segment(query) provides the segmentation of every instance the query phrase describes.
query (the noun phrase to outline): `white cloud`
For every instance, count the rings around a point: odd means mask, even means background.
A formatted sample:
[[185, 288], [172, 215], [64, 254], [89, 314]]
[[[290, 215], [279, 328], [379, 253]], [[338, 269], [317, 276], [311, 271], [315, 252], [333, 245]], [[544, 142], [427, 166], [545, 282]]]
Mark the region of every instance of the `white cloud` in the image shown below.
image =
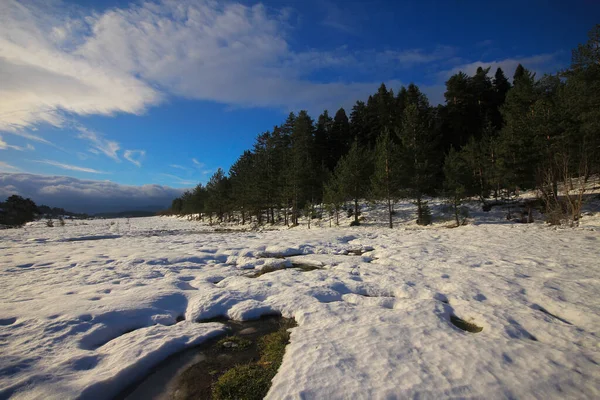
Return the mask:
[[2, 138], [0, 135], [0, 150], [12, 149], [14, 150], [21, 151], [25, 150], [23, 147], [12, 145], [7, 144]]
[[34, 151], [35, 151], [35, 147], [31, 144], [28, 143], [26, 146], [27, 150]]
[[456, 48], [449, 46], [441, 46], [441, 45], [430, 51], [426, 51], [423, 49], [411, 49], [400, 51], [387, 51], [377, 55], [381, 59], [388, 59], [397, 63], [397, 65], [404, 67], [411, 67], [415, 65], [429, 63], [440, 60], [449, 59], [456, 54]]
[[165, 173], [161, 173], [160, 176], [166, 177], [170, 179], [172, 183], [179, 185], [188, 185], [188, 186], [192, 185], [196, 185], [200, 182], [187, 179], [181, 178], [177, 176], [170, 174]]
[[115, 141], [107, 140], [102, 136], [81, 126], [77, 126], [77, 130], [80, 132], [77, 137], [91, 142], [93, 147], [88, 150], [92, 153], [98, 155], [101, 153], [114, 160], [120, 162], [117, 152], [120, 148], [120, 145]]
[[138, 167], [141, 167], [141, 161], [145, 155], [147, 153], [143, 150], [126, 150], [123, 157]]
[[196, 158], [192, 158], [192, 162], [197, 166], [199, 167], [203, 167], [204, 165], [203, 163], [199, 162]]
[[0, 172], [13, 172], [20, 171], [20, 169], [9, 164], [5, 162], [1, 161], [0, 162]]
[[93, 34], [95, 17], [75, 14], [72, 9], [56, 1], [50, 2], [46, 6], [43, 2], [4, 0], [0, 3], [0, 88], [0, 130], [16, 132], [40, 122], [45, 122], [61, 127], [64, 121], [61, 111], [82, 115], [97, 114], [110, 115], [116, 112], [141, 113], [148, 105], [160, 102], [160, 96], [155, 89], [126, 71], [97, 63], [77, 53], [81, 41], [85, 42], [86, 34]]
[[191, 169], [187, 167], [176, 164], [170, 164], [169, 166], [172, 168], [178, 169], [186, 171], [191, 171]]
[[181, 195], [184, 190], [157, 185], [129, 186], [106, 181], [82, 180], [69, 177], [47, 176], [17, 173], [0, 174], [0, 200], [14, 194], [29, 197], [38, 204], [46, 204], [53, 207], [62, 207], [73, 212], [101, 212], [139, 210], [156, 210], [168, 207], [173, 199]]
[[155, 2], [134, 2], [126, 8], [112, 8], [100, 13], [86, 14], [81, 10], [55, 0], [46, 7], [43, 2], [32, 1], [3, 0], [0, 6], [0, 104], [0, 129], [27, 136], [25, 129], [44, 122], [60, 127], [66, 124], [65, 112], [80, 115], [98, 114], [109, 115], [119, 112], [138, 114], [161, 101], [167, 93], [194, 99], [208, 100], [239, 107], [273, 107], [295, 110], [300, 108], [319, 109], [335, 107], [367, 96], [381, 82], [314, 82], [308, 77], [314, 70], [334, 66], [347, 66], [361, 61], [346, 51], [295, 51], [291, 49], [287, 35], [289, 13], [273, 11], [260, 4], [251, 6], [206, 0], [159, 0]]
[[33, 162], [46, 164], [67, 170], [82, 172], [98, 174], [106, 174], [106, 172], [104, 172], [89, 168], [76, 166], [62, 163], [50, 160], [33, 160]]

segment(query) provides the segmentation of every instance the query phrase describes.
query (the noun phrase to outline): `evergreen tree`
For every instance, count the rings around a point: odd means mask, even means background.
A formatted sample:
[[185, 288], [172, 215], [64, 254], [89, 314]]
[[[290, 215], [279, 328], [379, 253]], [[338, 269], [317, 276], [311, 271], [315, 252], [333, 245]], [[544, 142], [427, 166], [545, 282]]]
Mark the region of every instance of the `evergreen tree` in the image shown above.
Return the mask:
[[332, 142], [333, 119], [328, 114], [327, 109], [318, 118], [314, 135], [314, 162], [315, 184], [320, 191], [318, 197], [322, 197], [322, 193], [329, 169], [328, 165], [332, 150], [331, 146]]
[[358, 201], [367, 194], [369, 187], [369, 177], [371, 173], [369, 169], [369, 156], [368, 152], [359, 146], [356, 140], [352, 145], [348, 153], [340, 161], [336, 167], [335, 172], [335, 181], [338, 187], [333, 189], [339, 191], [345, 200], [352, 200], [354, 203], [354, 220], [353, 225], [358, 225], [358, 213], [359, 215]]
[[399, 186], [398, 153], [396, 144], [393, 142], [388, 128], [385, 128], [383, 134], [378, 138], [375, 150], [374, 174], [371, 177], [371, 183], [373, 198], [381, 200], [385, 200], [387, 204], [389, 223], [389, 227], [393, 229], [393, 202], [398, 197], [399, 191]]
[[511, 87], [510, 83], [506, 77], [502, 69], [498, 68], [494, 76], [493, 82], [493, 105], [491, 113], [489, 117], [492, 124], [495, 129], [501, 129], [503, 121], [500, 109], [505, 102], [506, 96]]
[[461, 153], [451, 148], [445, 159], [444, 166], [444, 177], [445, 175], [444, 185], [445, 193], [453, 207], [457, 227], [461, 225], [459, 208], [466, 197], [469, 197], [476, 193], [476, 185], [473, 180], [473, 176], [468, 165]]
[[207, 195], [205, 206], [212, 221], [212, 213], [216, 213], [217, 216], [220, 222], [223, 222], [225, 213], [227, 209], [229, 197], [229, 182], [222, 169], [220, 167], [211, 177], [206, 185]]
[[438, 140], [431, 126], [430, 116], [428, 110], [421, 111], [416, 104], [409, 104], [405, 110], [403, 119], [402, 130], [398, 132], [402, 143], [402, 159], [403, 185], [416, 200], [417, 208], [417, 223], [422, 224], [427, 223], [427, 207], [422, 196], [433, 192], [436, 184], [437, 161], [438, 157], [436, 153]]
[[354, 106], [353, 106], [350, 118], [350, 127], [351, 139], [350, 144], [357, 140], [359, 145], [363, 147], [368, 147], [368, 134], [369, 130], [367, 118], [367, 108], [364, 102], [358, 100]]
[[233, 203], [238, 211], [241, 213], [242, 220], [242, 224], [245, 224], [247, 218], [253, 210], [258, 214], [261, 207], [257, 204], [260, 197], [257, 192], [256, 177], [258, 174], [255, 168], [256, 155], [249, 151], [245, 151], [231, 167], [229, 171], [229, 178], [231, 185], [231, 195]]
[[329, 171], [333, 171], [338, 162], [344, 154], [346, 154], [352, 142], [350, 130], [350, 124], [344, 108], [340, 108], [336, 113], [332, 125], [328, 143], [328, 153], [327, 164]]
[[504, 186], [508, 189], [509, 193], [514, 192], [518, 189], [526, 189], [535, 187], [535, 173], [539, 153], [536, 147], [533, 121], [531, 115], [537, 96], [535, 85], [535, 75], [519, 65], [515, 74], [514, 85], [507, 95], [506, 101], [501, 111], [505, 124], [501, 132], [501, 139], [500, 155], [503, 159], [502, 165], [504, 166], [503, 174], [505, 178]]
[[17, 195], [9, 196], [6, 201], [0, 204], [0, 225], [4, 225], [13, 227], [20, 226], [35, 219], [39, 212], [36, 204], [31, 199], [22, 197]]
[[291, 136], [291, 165], [292, 167], [290, 176], [292, 188], [292, 224], [297, 225], [298, 221], [299, 211], [303, 208], [305, 201], [312, 201], [321, 195], [321, 190], [316, 186], [313, 160], [314, 152], [313, 122], [307, 112], [303, 110], [298, 115], [295, 121]]

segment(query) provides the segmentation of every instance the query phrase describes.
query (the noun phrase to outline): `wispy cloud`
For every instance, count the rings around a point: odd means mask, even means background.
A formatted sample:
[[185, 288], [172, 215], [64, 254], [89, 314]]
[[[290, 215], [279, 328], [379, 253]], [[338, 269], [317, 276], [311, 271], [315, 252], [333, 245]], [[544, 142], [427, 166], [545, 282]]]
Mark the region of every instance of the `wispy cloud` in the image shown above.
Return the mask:
[[15, 172], [20, 171], [20, 169], [9, 164], [5, 162], [1, 161], [0, 162], [0, 171], [5, 172]]
[[439, 45], [432, 50], [428, 51], [424, 49], [412, 49], [397, 51], [388, 51], [381, 53], [378, 57], [382, 59], [386, 58], [397, 63], [399, 66], [410, 67], [420, 64], [425, 64], [440, 60], [449, 59], [455, 55], [457, 51], [456, 47], [441, 45]]
[[66, 164], [50, 160], [32, 160], [33, 162], [45, 164], [57, 167], [62, 169], [74, 171], [90, 173], [99, 174], [107, 174], [107, 172], [99, 171], [94, 169], [83, 167]]
[[90, 142], [92, 146], [89, 151], [95, 154], [99, 154], [101, 153], [114, 160], [118, 162], [121, 161], [117, 153], [120, 148], [120, 144], [115, 141], [105, 139], [103, 136], [88, 129], [82, 126], [77, 126], [76, 128], [79, 132], [77, 137]]
[[[64, 112], [82, 115], [98, 114], [111, 115], [116, 112], [141, 113], [147, 106], [160, 102], [160, 95], [148, 84], [126, 69], [112, 65], [109, 59], [99, 62], [81, 51], [81, 45], [87, 41], [90, 33], [103, 31], [101, 17], [97, 15], [83, 15], [72, 7], [66, 7], [61, 1], [43, 2], [37, 1], [3, 0], [0, 6], [0, 78], [2, 82], [0, 89], [0, 130], [16, 132], [43, 122], [59, 127], [65, 123]], [[110, 44], [115, 48], [126, 44], [117, 42]], [[105, 15], [114, 14], [108, 11]]]
[[141, 162], [144, 157], [146, 153], [145, 150], [126, 150], [124, 154], [124, 158], [132, 163], [138, 167], [141, 167]]
[[4, 141], [2, 137], [0, 135], [0, 150], [12, 149], [15, 150], [20, 151], [24, 151], [25, 149], [25, 148], [18, 146], [14, 145], [10, 145]]
[[[44, 122], [61, 128], [69, 123], [64, 115], [113, 115], [117, 113], [140, 114], [169, 95], [217, 102], [237, 107], [276, 107], [288, 110], [301, 108], [316, 109], [329, 108], [365, 97], [381, 82], [330, 81], [324, 82], [312, 79], [315, 70], [346, 65], [354, 56], [338, 51], [294, 51], [288, 40], [291, 14], [258, 4], [250, 6], [233, 2], [214, 2], [194, 0], [139, 2], [101, 12], [86, 11], [82, 8], [72, 10], [59, 1], [48, 3], [31, 0], [3, 0], [0, 15], [0, 74], [3, 84], [0, 88], [0, 130], [24, 133], [25, 129]], [[106, 155], [117, 160], [117, 144], [107, 140], [103, 145], [95, 144]], [[80, 133], [91, 142], [98, 139], [90, 133]], [[412, 54], [409, 61], [413, 63], [423, 54]]]
[[200, 168], [204, 166], [206, 164], [199, 162], [196, 158], [192, 158], [192, 162], [198, 167], [200, 167]]
[[161, 173], [160, 176], [166, 177], [170, 179], [172, 183], [182, 185], [194, 185], [198, 184], [198, 181], [195, 181], [178, 177], [174, 175], [165, 173]]
[[174, 164], [173, 164], [168, 165], [172, 168], [188, 171], [191, 171], [191, 169], [180, 165]]

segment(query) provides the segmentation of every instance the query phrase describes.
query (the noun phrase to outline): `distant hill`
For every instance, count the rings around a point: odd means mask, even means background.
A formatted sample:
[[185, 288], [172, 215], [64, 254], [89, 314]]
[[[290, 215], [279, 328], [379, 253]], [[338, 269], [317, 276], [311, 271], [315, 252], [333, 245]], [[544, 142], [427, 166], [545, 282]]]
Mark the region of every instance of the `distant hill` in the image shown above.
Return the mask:
[[0, 172], [0, 201], [14, 194], [31, 199], [37, 204], [45, 204], [51, 208], [58, 207], [79, 214], [115, 213], [138, 211], [154, 213], [167, 208], [171, 205], [172, 200], [182, 195], [184, 189], [173, 188], [154, 184], [138, 186], [122, 185], [107, 181], [86, 180], [61, 176], [49, 176], [20, 173], [6, 173]]
[[98, 218], [131, 218], [144, 217], [155, 216], [157, 213], [157, 211], [145, 211], [136, 210], [132, 211], [114, 212], [98, 213], [93, 215], [93, 217]]

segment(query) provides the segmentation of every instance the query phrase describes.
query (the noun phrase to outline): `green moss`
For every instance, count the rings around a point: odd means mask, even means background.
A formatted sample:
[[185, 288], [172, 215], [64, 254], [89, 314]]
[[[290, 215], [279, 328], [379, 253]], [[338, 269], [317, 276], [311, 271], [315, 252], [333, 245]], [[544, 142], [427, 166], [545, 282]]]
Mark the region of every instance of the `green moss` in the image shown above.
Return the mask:
[[274, 367], [276, 371], [279, 368], [285, 352], [285, 348], [289, 340], [289, 333], [283, 328], [275, 332], [261, 338], [259, 345], [261, 356], [260, 363], [267, 367]]
[[253, 343], [246, 339], [242, 338], [238, 336], [230, 336], [220, 340], [217, 344], [219, 347], [229, 349], [233, 351], [238, 351], [243, 350], [249, 347]]
[[289, 334], [286, 329], [294, 326], [294, 322], [292, 321], [282, 324], [279, 330], [260, 339], [259, 346], [261, 358], [258, 362], [237, 366], [224, 373], [217, 381], [214, 386], [212, 391], [213, 399], [221, 400], [230, 399], [241, 399], [248, 400], [264, 398], [270, 388], [271, 382], [281, 364], [285, 351], [285, 347], [289, 341]]
[[257, 364], [250, 364], [237, 366], [229, 370], [219, 378], [214, 387], [212, 392], [214, 400], [235, 399], [241, 399], [250, 400], [255, 399], [259, 400], [264, 398], [270, 386], [274, 373]]

